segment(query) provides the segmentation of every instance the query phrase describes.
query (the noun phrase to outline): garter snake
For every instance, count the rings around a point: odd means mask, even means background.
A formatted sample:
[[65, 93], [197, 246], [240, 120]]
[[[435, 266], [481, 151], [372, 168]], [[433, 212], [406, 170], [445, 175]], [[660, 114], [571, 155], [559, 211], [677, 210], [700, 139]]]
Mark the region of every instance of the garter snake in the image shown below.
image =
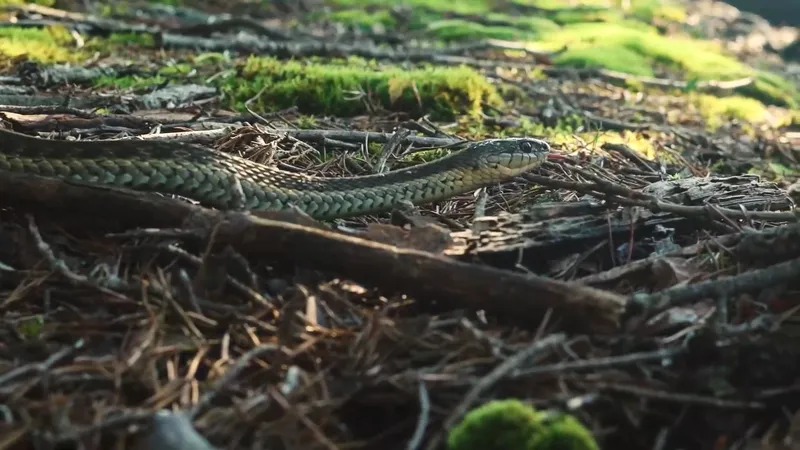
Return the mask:
[[406, 201], [416, 204], [434, 202], [509, 179], [541, 164], [549, 155], [549, 145], [544, 141], [528, 138], [492, 139], [468, 143], [465, 149], [433, 161], [381, 174], [351, 177], [316, 177], [277, 169], [226, 153], [192, 144], [170, 141], [119, 140], [68, 141], [39, 138], [0, 129], [0, 170], [143, 191], [178, 195], [218, 209], [253, 209], [284, 210], [296, 207], [315, 219], [331, 219], [389, 211]]

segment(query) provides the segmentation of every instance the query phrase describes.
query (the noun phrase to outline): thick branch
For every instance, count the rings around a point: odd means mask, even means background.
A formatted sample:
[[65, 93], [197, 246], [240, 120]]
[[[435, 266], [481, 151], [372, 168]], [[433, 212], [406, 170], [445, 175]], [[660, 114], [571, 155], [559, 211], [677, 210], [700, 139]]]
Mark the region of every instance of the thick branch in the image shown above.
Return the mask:
[[569, 322], [568, 328], [606, 332], [616, 329], [625, 304], [624, 298], [612, 293], [541, 277], [510, 272], [482, 265], [459, 262], [447, 257], [413, 249], [405, 249], [331, 231], [288, 222], [265, 219], [242, 213], [231, 213], [217, 230], [217, 238], [222, 243], [234, 245], [242, 253], [261, 256], [336, 273], [359, 282], [410, 295], [421, 301], [447, 301], [458, 307], [486, 310], [529, 328], [536, 328], [547, 310], [552, 308], [557, 315]]

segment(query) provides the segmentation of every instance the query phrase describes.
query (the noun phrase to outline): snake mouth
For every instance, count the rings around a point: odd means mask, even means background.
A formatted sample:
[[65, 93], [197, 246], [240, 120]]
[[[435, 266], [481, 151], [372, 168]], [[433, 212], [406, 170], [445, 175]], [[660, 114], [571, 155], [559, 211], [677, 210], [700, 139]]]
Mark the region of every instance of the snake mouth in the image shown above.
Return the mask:
[[[498, 174], [500, 178], [505, 178], [514, 177], [533, 169], [537, 167], [546, 160], [546, 155], [536, 155], [538, 156], [524, 157], [525, 161], [511, 161], [511, 164], [505, 163], [507, 164], [498, 163], [492, 164], [492, 169]], [[512, 156], [511, 159], [517, 159], [519, 156]]]

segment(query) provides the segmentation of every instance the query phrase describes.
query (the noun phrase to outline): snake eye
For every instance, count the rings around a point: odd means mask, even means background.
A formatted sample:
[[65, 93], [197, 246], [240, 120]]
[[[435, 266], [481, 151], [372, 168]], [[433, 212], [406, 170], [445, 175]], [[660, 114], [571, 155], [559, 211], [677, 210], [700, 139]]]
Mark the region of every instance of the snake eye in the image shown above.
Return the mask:
[[520, 146], [521, 150], [527, 153], [529, 153], [533, 151], [533, 147], [530, 141], [524, 140], [525, 141], [521, 141]]

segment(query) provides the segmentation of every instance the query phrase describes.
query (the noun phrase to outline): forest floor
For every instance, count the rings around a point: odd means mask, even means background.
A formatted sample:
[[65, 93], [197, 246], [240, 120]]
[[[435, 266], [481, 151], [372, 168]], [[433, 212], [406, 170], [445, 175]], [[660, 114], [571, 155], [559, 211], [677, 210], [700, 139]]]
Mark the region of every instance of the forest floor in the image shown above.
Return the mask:
[[[542, 410], [568, 412], [589, 429], [602, 449], [794, 449], [800, 399], [800, 350], [792, 339], [800, 334], [800, 229], [792, 200], [800, 198], [800, 29], [774, 26], [719, 2], [531, 0], [406, 0], [403, 4], [378, 0], [101, 2], [0, 0], [0, 128], [54, 140], [150, 139], [192, 142], [291, 171], [329, 178], [392, 171], [439, 158], [463, 141], [518, 136], [542, 138], [562, 157], [506, 183], [431, 204], [381, 214], [321, 222], [296, 213], [218, 211], [180, 198], [85, 186], [61, 180], [4, 175], [0, 181], [0, 448], [206, 448], [335, 449], [436, 449], [446, 444], [448, 431], [470, 410], [492, 399], [517, 398]], [[166, 432], [178, 432], [184, 443], [169, 443]]]

